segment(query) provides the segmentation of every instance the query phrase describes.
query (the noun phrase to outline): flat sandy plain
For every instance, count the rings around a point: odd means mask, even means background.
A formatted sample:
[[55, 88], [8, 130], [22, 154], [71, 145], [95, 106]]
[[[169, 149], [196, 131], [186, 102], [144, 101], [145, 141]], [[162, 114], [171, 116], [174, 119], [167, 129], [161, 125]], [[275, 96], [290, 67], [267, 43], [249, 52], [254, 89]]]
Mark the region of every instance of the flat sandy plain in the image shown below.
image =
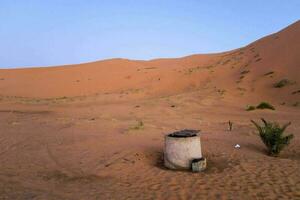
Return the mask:
[[[159, 59], [147, 61], [120, 59], [114, 59], [76, 65], [41, 68], [35, 68], [0, 70], [0, 199], [300, 199], [300, 25], [299, 21], [279, 32], [268, 36], [239, 49], [218, 54], [196, 55], [173, 59]], [[193, 173], [186, 171], [173, 171], [165, 169], [163, 165], [163, 155], [164, 135], [185, 128], [200, 129], [203, 154], [208, 160], [208, 169], [202, 173]], [[261, 117], [282, 123], [293, 122], [287, 131], [295, 136], [290, 145], [276, 158], [267, 155], [266, 150], [250, 120], [258, 121]], [[245, 111], [246, 105], [256, 105], [264, 100], [272, 104], [277, 110], [263, 110]], [[273, 87], [282, 79], [288, 79], [288, 84], [280, 88]], [[228, 120], [233, 121], [233, 131], [228, 130]], [[241, 149], [235, 149], [234, 144], [240, 144]]]

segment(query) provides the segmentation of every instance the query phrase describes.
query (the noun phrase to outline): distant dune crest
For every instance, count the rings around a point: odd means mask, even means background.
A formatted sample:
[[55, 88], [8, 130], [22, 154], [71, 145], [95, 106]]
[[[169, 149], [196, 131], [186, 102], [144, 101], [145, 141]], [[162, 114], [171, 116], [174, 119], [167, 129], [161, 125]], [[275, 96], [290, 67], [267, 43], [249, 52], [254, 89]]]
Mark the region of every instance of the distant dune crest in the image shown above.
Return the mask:
[[[276, 33], [263, 38], [237, 50], [216, 54], [195, 55], [173, 59], [158, 59], [147, 61], [139, 61], [123, 59], [113, 59], [75, 65], [42, 68], [12, 69], [0, 70], [0, 78], [1, 96], [4, 98], [12, 97], [25, 98], [54, 98], [84, 96], [90, 96], [99, 94], [126, 93], [137, 98], [142, 98], [154, 96], [178, 94], [183, 92], [197, 90], [216, 90], [225, 97], [231, 96], [255, 98], [259, 96], [263, 96], [267, 99], [275, 96], [282, 101], [291, 101], [298, 98], [299, 83], [300, 45], [300, 21], [299, 21], [282, 30]], [[287, 79], [291, 83], [281, 88], [275, 88], [272, 86], [283, 79]]]

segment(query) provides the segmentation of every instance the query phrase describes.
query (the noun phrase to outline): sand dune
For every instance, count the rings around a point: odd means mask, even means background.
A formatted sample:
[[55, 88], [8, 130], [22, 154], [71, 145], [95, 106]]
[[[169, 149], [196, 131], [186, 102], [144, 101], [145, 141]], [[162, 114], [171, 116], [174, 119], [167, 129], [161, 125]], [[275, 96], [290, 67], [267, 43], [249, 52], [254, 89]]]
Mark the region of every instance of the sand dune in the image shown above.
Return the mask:
[[[238, 87], [244, 87], [249, 90], [258, 89], [253, 95], [268, 93], [267, 95], [273, 96], [274, 92], [277, 94], [277, 90], [272, 90], [270, 85], [282, 78], [286, 78], [298, 82], [299, 76], [300, 22], [298, 21], [284, 30], [266, 37], [240, 49], [225, 53], [206, 55], [196, 55], [175, 59], [159, 59], [147, 61], [140, 61], [121, 59], [113, 59], [78, 65], [62, 66], [46, 68], [18, 69], [0, 70], [1, 82], [1, 95], [6, 96], [37, 97], [47, 98], [48, 97], [77, 96], [99, 94], [132, 90], [142, 90], [145, 96], [151, 95], [155, 96], [170, 93], [174, 94], [182, 92], [188, 89], [195, 90], [200, 89], [204, 84], [208, 82], [227, 91], [236, 92]], [[280, 97], [285, 98], [289, 97], [288, 93], [290, 93], [297, 89], [296, 84], [282, 93], [280, 91]], [[262, 76], [269, 72], [274, 72], [273, 78]]]
[[[10, 69], [0, 69], [0, 199], [300, 199], [300, 140], [299, 134], [300, 115], [299, 111], [300, 101], [300, 20], [279, 32], [263, 38], [239, 49], [216, 54], [195, 55], [173, 59], [158, 59], [146, 61], [121, 59], [113, 59], [83, 64], [42, 68]], [[163, 136], [168, 133], [185, 128], [200, 129], [204, 155], [208, 160], [208, 168], [205, 172], [195, 174], [183, 171], [171, 171], [164, 168], [162, 162]], [[295, 138], [289, 147], [277, 158], [267, 157], [264, 147], [249, 120], [262, 117], [281, 122], [292, 121], [288, 131], [294, 133]], [[266, 110], [244, 111], [247, 104], [254, 105], [262, 101], [267, 101], [276, 107], [276, 111]], [[233, 132], [228, 131], [228, 120], [233, 121]], [[233, 149], [236, 143], [241, 144], [241, 149]], [[274, 87], [282, 80], [280, 87]]]

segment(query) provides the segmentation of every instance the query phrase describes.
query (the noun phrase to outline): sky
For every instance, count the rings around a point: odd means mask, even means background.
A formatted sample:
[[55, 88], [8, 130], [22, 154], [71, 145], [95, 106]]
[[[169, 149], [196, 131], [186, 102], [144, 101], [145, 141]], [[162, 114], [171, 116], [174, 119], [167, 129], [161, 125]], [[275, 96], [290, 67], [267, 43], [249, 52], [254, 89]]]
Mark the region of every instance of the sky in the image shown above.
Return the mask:
[[34, 67], [81, 63], [105, 59], [116, 58], [141, 59], [145, 60], [166, 57], [180, 57], [193, 54], [220, 52], [237, 48], [244, 46], [264, 36], [278, 31], [283, 28], [300, 19], [300, 0], [208, 0], [94, 0], [0, 0], [0, 68]]

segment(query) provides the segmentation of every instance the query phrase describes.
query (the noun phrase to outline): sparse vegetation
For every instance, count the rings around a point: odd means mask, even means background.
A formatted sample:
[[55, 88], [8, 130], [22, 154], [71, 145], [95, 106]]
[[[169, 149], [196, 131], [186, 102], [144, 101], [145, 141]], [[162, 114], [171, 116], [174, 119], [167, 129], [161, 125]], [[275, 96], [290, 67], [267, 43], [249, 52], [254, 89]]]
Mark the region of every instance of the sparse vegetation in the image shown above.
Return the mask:
[[275, 73], [274, 71], [271, 71], [264, 74], [264, 76], [266, 76], [271, 75]]
[[193, 73], [194, 72], [198, 71], [202, 69], [201, 66], [196, 66], [198, 67], [188, 68], [189, 69], [185, 70], [185, 74], [188, 75]]
[[147, 68], [143, 68], [146, 69], [157, 69], [157, 67], [145, 67]]
[[270, 103], [266, 102], [261, 102], [260, 104], [256, 106], [256, 109], [268, 109], [275, 110], [274, 105], [273, 107]]
[[224, 95], [226, 91], [227, 90], [221, 89], [217, 89], [217, 91], [220, 95]]
[[251, 71], [249, 70], [245, 70], [243, 71], [239, 74], [243, 74], [241, 75], [249, 73]]
[[275, 86], [273, 87], [277, 88], [281, 88], [285, 86], [293, 84], [294, 82], [287, 79], [283, 79], [281, 80], [273, 85]]
[[299, 90], [292, 92], [293, 96], [295, 94], [299, 94], [300, 92], [300, 90]]
[[271, 103], [266, 102], [262, 102], [256, 106], [251, 105], [247, 105], [246, 110], [247, 111], [251, 111], [257, 109], [268, 109], [275, 110], [275, 107], [270, 104]]
[[268, 122], [264, 119], [262, 117], [263, 126], [260, 126], [259, 124], [252, 120], [251, 121], [256, 127], [259, 133], [259, 135], [262, 141], [266, 146], [268, 150], [269, 155], [274, 156], [278, 156], [282, 149], [289, 144], [293, 137], [293, 134], [288, 134], [290, 135], [284, 136], [283, 134], [286, 128], [291, 124], [290, 122], [286, 124], [281, 127], [278, 123], [274, 122]]
[[300, 102], [295, 102], [293, 105], [294, 107], [298, 107], [300, 104]]
[[230, 119], [228, 123], [229, 127], [229, 131], [232, 131], [233, 126], [233, 122], [230, 121]]
[[246, 111], [251, 111], [256, 109], [256, 107], [252, 105], [247, 105], [246, 107]]
[[232, 61], [229, 59], [227, 61], [226, 59], [223, 63], [222, 61], [222, 65], [225, 65], [229, 63], [230, 62]]
[[242, 91], [246, 91], [246, 89], [241, 87], [237, 87], [238, 90]]
[[144, 125], [143, 120], [142, 122], [141, 120], [137, 122], [137, 124], [131, 127], [130, 126], [130, 130], [140, 130], [144, 128]]

